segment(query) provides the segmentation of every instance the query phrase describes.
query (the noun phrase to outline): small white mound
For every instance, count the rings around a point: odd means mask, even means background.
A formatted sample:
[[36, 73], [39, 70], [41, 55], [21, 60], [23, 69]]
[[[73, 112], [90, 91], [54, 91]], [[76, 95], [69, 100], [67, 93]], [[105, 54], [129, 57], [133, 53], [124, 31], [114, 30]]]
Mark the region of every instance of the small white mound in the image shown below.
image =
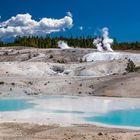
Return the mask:
[[93, 52], [95, 53], [90, 53], [84, 56], [83, 57], [83, 61], [89, 61], [87, 62], [94, 61], [105, 61], [118, 60], [122, 60], [129, 59], [133, 61], [140, 61], [140, 54], [129, 53], [121, 52]]

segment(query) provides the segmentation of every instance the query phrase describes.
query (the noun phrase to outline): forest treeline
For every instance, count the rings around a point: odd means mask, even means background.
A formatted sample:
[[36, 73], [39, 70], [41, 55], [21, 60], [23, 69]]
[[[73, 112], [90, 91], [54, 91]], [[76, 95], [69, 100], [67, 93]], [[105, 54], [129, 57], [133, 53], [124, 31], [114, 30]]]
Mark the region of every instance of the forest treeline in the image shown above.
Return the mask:
[[[72, 37], [72, 36], [68, 38], [69, 37], [54, 37], [46, 36], [45, 38], [41, 37], [17, 37], [13, 42], [9, 43], [7, 43], [0, 41], [0, 47], [9, 46], [24, 46], [28, 47], [43, 48], [58, 48], [58, 46], [57, 42], [60, 40], [62, 40], [68, 43], [69, 46], [83, 48], [95, 48], [97, 47], [93, 46], [93, 39], [95, 38], [88, 36], [89, 37], [84, 37], [84, 35], [81, 37]], [[128, 43], [130, 42], [122, 42], [120, 43], [116, 41], [116, 38], [112, 47], [115, 50], [140, 50], [140, 41], [138, 42]]]

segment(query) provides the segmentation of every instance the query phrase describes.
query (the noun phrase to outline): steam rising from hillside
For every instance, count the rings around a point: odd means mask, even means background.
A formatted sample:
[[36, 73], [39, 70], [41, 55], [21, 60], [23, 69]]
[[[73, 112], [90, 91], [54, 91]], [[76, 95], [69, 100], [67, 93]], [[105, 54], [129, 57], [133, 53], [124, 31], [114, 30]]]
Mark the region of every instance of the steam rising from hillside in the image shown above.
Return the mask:
[[101, 38], [97, 38], [95, 39], [94, 39], [93, 43], [96, 47], [98, 51], [102, 52], [103, 51], [102, 42], [101, 44], [102, 39]]
[[93, 44], [96, 46], [97, 50], [101, 52], [105, 50], [113, 52], [113, 51], [111, 47], [111, 46], [113, 42], [113, 38], [112, 40], [109, 36], [109, 29], [105, 27], [102, 29], [102, 36], [99, 38], [98, 36], [95, 40], [94, 38]]
[[62, 41], [58, 41], [58, 47], [62, 49], [70, 49], [73, 48], [69, 46], [66, 42]]

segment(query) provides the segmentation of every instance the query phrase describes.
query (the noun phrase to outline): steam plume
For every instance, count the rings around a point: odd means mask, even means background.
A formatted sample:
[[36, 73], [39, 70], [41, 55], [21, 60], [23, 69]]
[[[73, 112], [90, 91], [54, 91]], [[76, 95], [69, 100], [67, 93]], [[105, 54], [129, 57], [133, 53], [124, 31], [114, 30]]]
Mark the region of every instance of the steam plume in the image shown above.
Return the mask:
[[112, 40], [109, 36], [109, 29], [105, 27], [102, 29], [102, 36], [99, 38], [98, 36], [95, 40], [94, 38], [93, 44], [96, 46], [97, 50], [101, 52], [105, 50], [113, 52], [113, 48], [112, 50], [111, 45], [113, 42], [113, 38]]
[[58, 47], [62, 49], [71, 49], [73, 47], [71, 47], [65, 42], [60, 40], [59, 42], [58, 40]]
[[102, 52], [103, 50], [102, 43], [101, 42], [102, 40], [98, 37], [95, 39], [94, 39], [93, 43], [96, 47], [98, 51]]
[[103, 46], [107, 51], [109, 51], [113, 52], [112, 48], [111, 47], [112, 42], [113, 44], [113, 39], [109, 38], [109, 29], [105, 27], [105, 28], [102, 29], [103, 37], [103, 42], [102, 40]]

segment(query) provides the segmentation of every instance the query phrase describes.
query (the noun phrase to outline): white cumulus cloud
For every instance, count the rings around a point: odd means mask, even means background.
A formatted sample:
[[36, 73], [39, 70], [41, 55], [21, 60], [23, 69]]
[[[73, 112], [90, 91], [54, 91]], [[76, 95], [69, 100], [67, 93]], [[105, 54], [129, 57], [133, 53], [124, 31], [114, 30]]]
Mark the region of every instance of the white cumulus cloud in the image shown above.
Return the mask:
[[33, 20], [31, 15], [27, 13], [28, 14], [19, 14], [14, 17], [14, 16], [9, 19], [6, 21], [0, 22], [0, 38], [3, 39], [11, 37], [22, 36], [46, 36], [44, 35], [49, 34], [55, 32], [64, 31], [66, 29], [70, 29], [73, 25], [73, 21], [72, 16], [70, 16], [71, 13], [68, 14], [68, 15], [61, 19], [43, 18], [38, 21], [34, 20]]

